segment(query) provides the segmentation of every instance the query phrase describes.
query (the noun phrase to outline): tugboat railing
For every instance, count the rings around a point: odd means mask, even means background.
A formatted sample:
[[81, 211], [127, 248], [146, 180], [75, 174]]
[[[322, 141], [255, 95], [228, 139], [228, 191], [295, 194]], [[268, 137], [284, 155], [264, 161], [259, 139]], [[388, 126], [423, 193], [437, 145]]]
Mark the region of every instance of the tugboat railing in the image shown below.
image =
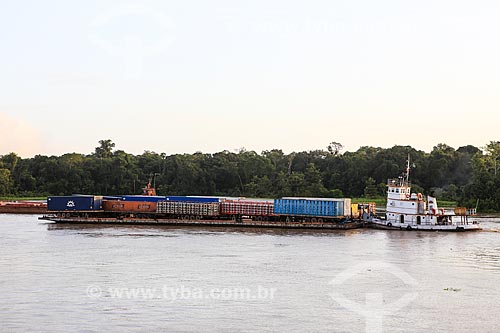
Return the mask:
[[411, 186], [411, 182], [407, 180], [402, 178], [398, 178], [398, 179], [393, 178], [387, 180], [387, 186]]

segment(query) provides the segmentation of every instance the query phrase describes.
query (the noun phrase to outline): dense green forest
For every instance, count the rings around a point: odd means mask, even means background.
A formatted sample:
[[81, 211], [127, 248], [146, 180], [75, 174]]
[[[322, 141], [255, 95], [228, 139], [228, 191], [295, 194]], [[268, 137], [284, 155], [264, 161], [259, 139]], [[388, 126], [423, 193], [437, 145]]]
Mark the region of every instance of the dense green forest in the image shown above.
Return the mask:
[[146, 151], [140, 155], [133, 155], [120, 150], [114, 150], [115, 144], [110, 140], [101, 140], [93, 153], [88, 155], [73, 153], [57, 156], [47, 156], [37, 155], [32, 158], [21, 158], [14, 153], [0, 156], [0, 196], [13, 195], [22, 196], [66, 195], [75, 193], [108, 195], [138, 193], [151, 179], [160, 195], [218, 195], [274, 198], [284, 196], [345, 197], [364, 197], [369, 198], [385, 196], [386, 179], [400, 176], [405, 169], [408, 153], [411, 157], [412, 165], [411, 180], [415, 191], [434, 195], [441, 199], [457, 201], [462, 205], [475, 207], [479, 199], [479, 210], [500, 210], [500, 163], [496, 163], [500, 156], [500, 142], [494, 140], [480, 149], [470, 145], [455, 149], [445, 144], [437, 144], [429, 154], [405, 145], [385, 149], [365, 146], [354, 152], [342, 152], [342, 144], [332, 142], [326, 149], [286, 154], [281, 150], [276, 149], [259, 153], [242, 149], [238, 152], [223, 151], [213, 154], [198, 153], [169, 155]]

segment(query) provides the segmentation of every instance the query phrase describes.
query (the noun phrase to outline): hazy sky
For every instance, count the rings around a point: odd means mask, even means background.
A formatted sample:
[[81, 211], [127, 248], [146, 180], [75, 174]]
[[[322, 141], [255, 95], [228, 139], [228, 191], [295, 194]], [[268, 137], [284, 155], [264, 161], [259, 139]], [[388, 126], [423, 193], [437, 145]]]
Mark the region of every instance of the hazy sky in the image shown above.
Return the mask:
[[69, 152], [91, 153], [101, 139], [111, 139], [118, 148], [137, 155], [146, 150], [168, 153], [232, 151], [241, 147], [258, 151], [279, 148], [286, 152], [323, 149], [332, 141], [341, 142], [350, 152], [364, 145], [385, 147], [408, 145], [427, 151], [440, 142], [456, 147], [468, 144], [483, 146], [492, 140], [499, 140], [500, 116], [500, 1], [405, 0], [243, 1], [22, 1], [2, 1], [0, 8], [0, 155], [13, 151], [25, 157], [37, 154], [58, 155]]

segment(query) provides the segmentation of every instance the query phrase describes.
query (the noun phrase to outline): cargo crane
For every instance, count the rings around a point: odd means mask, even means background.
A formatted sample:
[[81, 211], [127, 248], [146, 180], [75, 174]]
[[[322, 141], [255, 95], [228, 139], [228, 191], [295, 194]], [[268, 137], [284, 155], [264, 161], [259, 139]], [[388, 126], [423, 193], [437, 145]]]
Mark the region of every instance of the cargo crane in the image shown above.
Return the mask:
[[152, 188], [151, 185], [151, 177], [147, 185], [143, 189], [143, 195], [146, 196], [156, 196], [156, 190], [154, 186]]

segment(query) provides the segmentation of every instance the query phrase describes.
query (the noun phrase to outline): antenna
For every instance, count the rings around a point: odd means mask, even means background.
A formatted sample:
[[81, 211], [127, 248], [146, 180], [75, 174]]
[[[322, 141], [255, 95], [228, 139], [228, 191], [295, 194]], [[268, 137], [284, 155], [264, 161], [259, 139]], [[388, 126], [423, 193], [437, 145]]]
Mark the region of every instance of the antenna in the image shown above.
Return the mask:
[[406, 182], [409, 183], [410, 167], [410, 154], [408, 153], [407, 163], [406, 174]]

